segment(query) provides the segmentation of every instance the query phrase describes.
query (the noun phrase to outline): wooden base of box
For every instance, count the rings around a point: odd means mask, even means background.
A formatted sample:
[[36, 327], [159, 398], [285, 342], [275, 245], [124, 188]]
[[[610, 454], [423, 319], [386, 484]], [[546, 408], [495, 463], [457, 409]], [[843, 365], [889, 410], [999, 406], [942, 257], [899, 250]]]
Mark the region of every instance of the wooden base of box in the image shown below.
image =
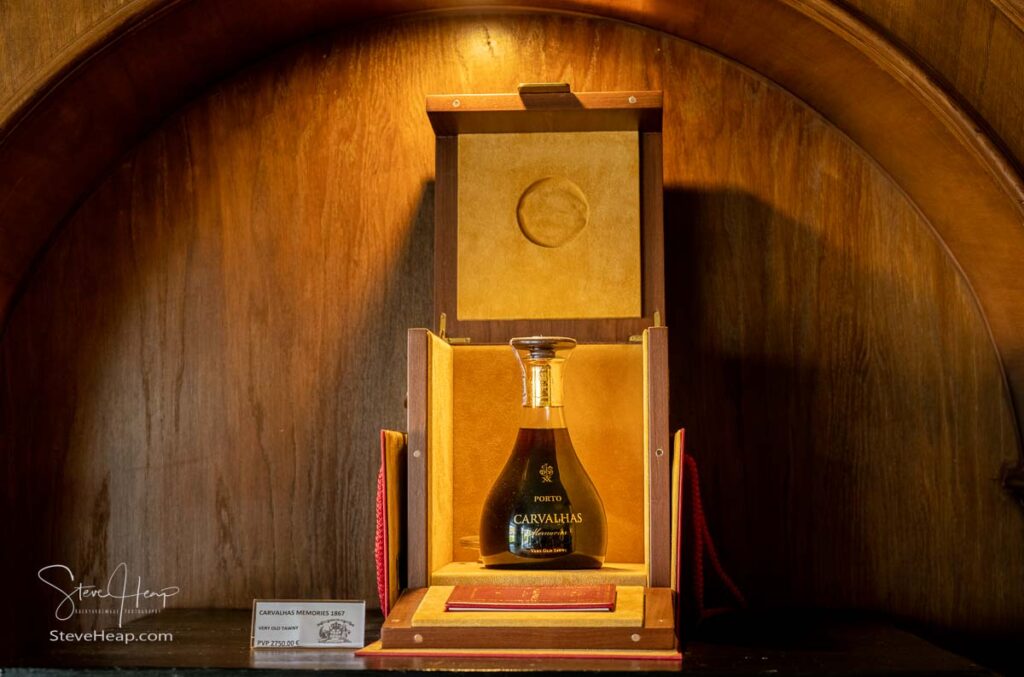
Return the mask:
[[[682, 661], [682, 654], [677, 648], [665, 650], [545, 649], [385, 649], [380, 641], [376, 641], [355, 652], [356, 656], [364, 658], [382, 657], [396, 659], [428, 659], [433, 658], [478, 660], [516, 660], [545, 661], [550, 659], [583, 661], [606, 660], [614, 660], [635, 662], [642, 661], [645, 670], [657, 669], [652, 666], [648, 667], [650, 662], [670, 663], [678, 663]], [[478, 662], [472, 669], [491, 671], [507, 668], [507, 662], [498, 665], [486, 664], [480, 667]], [[542, 669], [534, 666], [525, 669]], [[594, 669], [592, 665], [587, 664], [587, 668]], [[672, 667], [674, 671], [679, 667]]]
[[619, 586], [646, 586], [648, 581], [647, 566], [642, 563], [608, 563], [598, 569], [556, 570], [498, 569], [488, 569], [478, 562], [452, 562], [433, 571], [430, 577], [430, 585], [486, 585], [519, 586], [544, 585], [570, 586], [609, 584]]
[[426, 588], [405, 591], [381, 628], [381, 644], [384, 649], [488, 649], [631, 650], [670, 650], [675, 647], [676, 635], [671, 590], [664, 588], [649, 588], [645, 590], [644, 618], [642, 627], [499, 627], [431, 627], [412, 624], [413, 617], [426, 592]]

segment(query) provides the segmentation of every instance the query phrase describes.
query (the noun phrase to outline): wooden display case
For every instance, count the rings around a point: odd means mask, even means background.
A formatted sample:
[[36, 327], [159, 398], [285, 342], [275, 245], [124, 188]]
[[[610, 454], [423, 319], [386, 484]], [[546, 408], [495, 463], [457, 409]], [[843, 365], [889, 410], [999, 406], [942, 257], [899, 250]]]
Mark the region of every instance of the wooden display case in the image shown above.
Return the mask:
[[[526, 87], [518, 94], [430, 96], [426, 105], [436, 135], [435, 306], [440, 330], [411, 329], [408, 336], [408, 425], [404, 560], [407, 589], [382, 627], [382, 648], [456, 649], [481, 648], [673, 650], [677, 625], [671, 594], [679, 555], [671, 485], [673, 456], [668, 431], [668, 330], [661, 323], [664, 296], [661, 201], [661, 92], [570, 93], [567, 86]], [[485, 497], [514, 443], [518, 428], [521, 375], [507, 342], [515, 335], [567, 335], [580, 341], [567, 366], [565, 413], [577, 451], [602, 497], [608, 522], [608, 550], [605, 565], [598, 570], [499, 570], [483, 568], [473, 545]], [[413, 618], [431, 586], [466, 584], [533, 585], [579, 585], [599, 582], [645, 590], [642, 625], [630, 629], [564, 626], [539, 633], [529, 628], [417, 628]]]

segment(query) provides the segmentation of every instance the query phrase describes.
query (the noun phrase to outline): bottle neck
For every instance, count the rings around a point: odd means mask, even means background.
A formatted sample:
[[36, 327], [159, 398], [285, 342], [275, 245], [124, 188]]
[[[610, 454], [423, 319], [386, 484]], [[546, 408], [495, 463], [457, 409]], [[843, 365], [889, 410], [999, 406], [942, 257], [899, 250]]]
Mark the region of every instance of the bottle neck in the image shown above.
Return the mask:
[[532, 429], [562, 429], [566, 428], [562, 406], [537, 406], [523, 405], [520, 420], [520, 427]]
[[521, 420], [521, 428], [545, 429], [565, 428], [563, 413], [562, 366], [565, 360], [559, 359], [527, 360], [523, 367], [524, 379], [523, 406]]
[[544, 407], [561, 407], [563, 403], [562, 370], [564, 363], [564, 359], [529, 359], [523, 363], [523, 406], [535, 408]]

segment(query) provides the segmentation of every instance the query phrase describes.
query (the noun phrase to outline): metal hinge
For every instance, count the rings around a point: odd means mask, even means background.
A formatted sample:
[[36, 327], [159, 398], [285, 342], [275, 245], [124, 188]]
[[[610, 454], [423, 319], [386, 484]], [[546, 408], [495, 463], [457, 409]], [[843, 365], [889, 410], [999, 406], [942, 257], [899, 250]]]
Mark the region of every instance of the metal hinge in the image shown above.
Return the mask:
[[471, 339], [467, 337], [447, 337], [447, 318], [446, 313], [441, 312], [439, 320], [439, 330], [438, 334], [441, 339], [446, 341], [452, 345], [462, 345], [471, 343]]

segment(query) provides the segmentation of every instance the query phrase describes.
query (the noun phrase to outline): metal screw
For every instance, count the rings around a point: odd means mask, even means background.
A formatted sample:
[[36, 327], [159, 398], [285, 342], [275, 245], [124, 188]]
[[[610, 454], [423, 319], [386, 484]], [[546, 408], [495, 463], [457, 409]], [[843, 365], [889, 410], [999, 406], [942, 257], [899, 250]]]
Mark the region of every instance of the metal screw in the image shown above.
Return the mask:
[[664, 455], [664, 453], [663, 449], [659, 448], [657, 448], [655, 452], [656, 457], [660, 457]]
[[454, 99], [452, 102], [452, 106], [456, 108], [460, 107], [462, 102], [458, 99]]
[[634, 96], [629, 96], [628, 98], [628, 102], [631, 104], [633, 104], [637, 103], [637, 98]]
[[412, 455], [413, 455], [414, 458], [420, 458], [421, 454], [421, 451], [417, 449], [418, 450], [414, 450]]
[[423, 636], [420, 634], [415, 634], [413, 638], [414, 642], [417, 643], [422, 643], [423, 641]]
[[631, 640], [634, 642], [639, 642], [641, 638], [640, 634], [635, 633], [631, 635]]

